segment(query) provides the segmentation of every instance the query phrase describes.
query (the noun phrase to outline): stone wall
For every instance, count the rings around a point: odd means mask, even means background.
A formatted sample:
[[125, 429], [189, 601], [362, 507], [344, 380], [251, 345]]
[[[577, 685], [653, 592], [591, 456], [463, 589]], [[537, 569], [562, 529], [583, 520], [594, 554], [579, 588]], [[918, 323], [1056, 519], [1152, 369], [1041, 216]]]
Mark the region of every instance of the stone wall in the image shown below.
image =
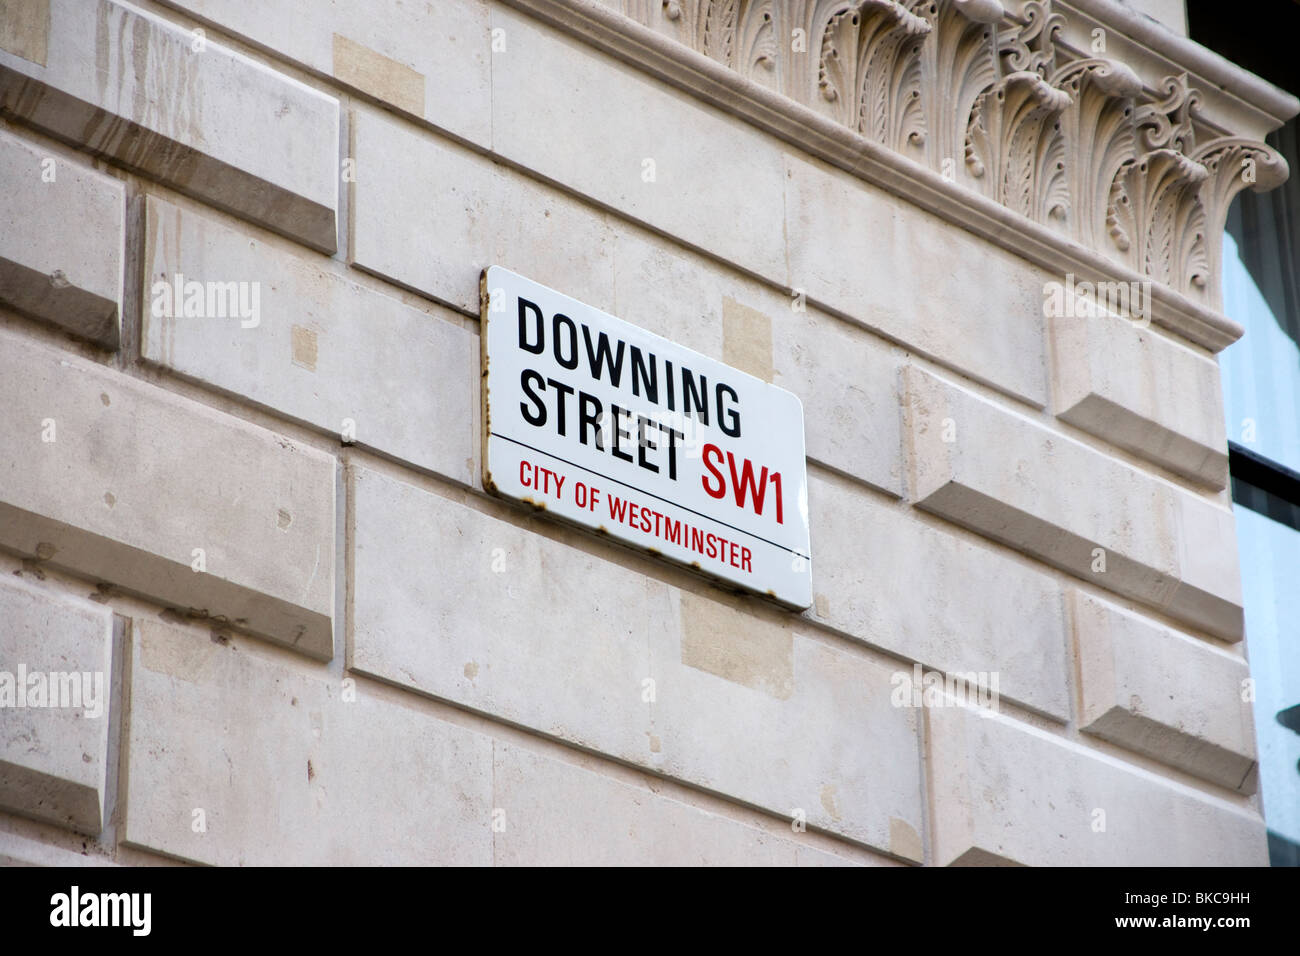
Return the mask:
[[[102, 674], [97, 716], [69, 707], [0, 707], [0, 861], [47, 863], [1255, 864], [1266, 863], [1216, 352], [1241, 332], [1219, 309], [1216, 256], [1228, 201], [1240, 188], [1274, 186], [1288, 171], [1261, 139], [1300, 104], [1111, 0], [894, 0], [767, 2], [532, 0], [324, 5], [302, 0], [16, 0], [0, 33], [0, 672]], [[479, 447], [479, 272], [494, 262], [797, 393], [805, 408], [815, 604], [799, 615], [484, 494]], [[1093, 307], [1087, 283], [1141, 291], [1134, 300]], [[974, 675], [993, 701], [958, 692]]]

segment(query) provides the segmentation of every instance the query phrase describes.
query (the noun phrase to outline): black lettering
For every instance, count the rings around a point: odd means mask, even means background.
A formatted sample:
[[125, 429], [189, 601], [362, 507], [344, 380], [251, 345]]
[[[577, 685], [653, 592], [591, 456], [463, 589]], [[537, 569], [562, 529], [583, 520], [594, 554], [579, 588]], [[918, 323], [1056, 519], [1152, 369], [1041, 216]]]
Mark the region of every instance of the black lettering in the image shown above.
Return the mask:
[[[544, 326], [543, 317], [540, 309], [536, 304], [521, 297], [518, 301], [518, 317], [519, 345], [521, 349], [536, 354], [541, 354], [544, 350]], [[528, 342], [526, 313], [530, 309], [535, 318], [536, 342], [532, 343]]]
[[615, 456], [629, 462], [633, 461], [633, 455], [620, 451], [620, 438], [628, 439], [632, 437], [630, 432], [623, 430], [623, 419], [628, 412], [616, 405], [611, 405], [611, 412], [613, 416], [613, 437], [611, 453]]
[[546, 387], [543, 378], [537, 371], [530, 369], [524, 369], [521, 374], [521, 386], [528, 397], [534, 404], [537, 410], [531, 414], [526, 403], [520, 402], [521, 412], [526, 420], [532, 425], [540, 427], [545, 425], [547, 418], [546, 408], [544, 402], [530, 386], [530, 382], [535, 382], [543, 392]]
[[566, 435], [565, 416], [565, 397], [574, 393], [574, 388], [550, 378], [547, 378], [547, 384], [560, 393], [557, 399], [557, 431], [560, 436]]
[[676, 480], [677, 474], [677, 440], [681, 440], [685, 438], [684, 433], [660, 423], [659, 426], [660, 430], [668, 435], [669, 467], [669, 476], [671, 480]]
[[646, 425], [655, 423], [651, 420], [638, 416], [637, 430], [638, 434], [638, 466], [658, 474], [659, 470], [657, 465], [648, 461], [645, 452], [647, 446], [653, 449], [658, 449], [658, 445], [650, 441], [646, 433]]
[[[552, 321], [553, 348], [556, 361], [565, 368], [571, 370], [576, 369], [578, 364], [578, 350], [577, 329], [573, 321], [568, 316], [561, 313], [556, 313]], [[562, 354], [561, 328], [567, 328], [569, 340], [569, 356], [567, 360]]]
[[702, 373], [699, 377], [698, 386], [694, 374], [688, 369], [682, 366], [682, 415], [690, 415], [692, 410], [692, 404], [698, 413], [697, 418], [700, 423], [707, 426], [709, 422], [707, 379]]
[[730, 395], [732, 401], [738, 405], [738, 395], [732, 387], [721, 382], [716, 384], [715, 397], [720, 429], [730, 437], [737, 438], [741, 437], [740, 417], [737, 409], [728, 407], [723, 398], [724, 393]]
[[580, 443], [587, 444], [587, 434], [589, 425], [595, 432], [595, 445], [598, 450], [604, 451], [603, 432], [599, 421], [602, 416], [602, 404], [598, 398], [582, 391], [579, 395], [579, 435]]
[[594, 350], [589, 327], [584, 324], [582, 329], [592, 377], [598, 381], [601, 377], [603, 368], [608, 367], [610, 384], [619, 388], [625, 344], [620, 338], [615, 349], [612, 353], [607, 334], [601, 331], [597, 338], [597, 345]]
[[653, 353], [649, 354], [649, 364], [647, 365], [640, 349], [635, 347], [631, 347], [632, 389], [634, 395], [641, 396], [643, 386], [647, 400], [654, 404], [658, 404], [658, 384], [656, 358]]

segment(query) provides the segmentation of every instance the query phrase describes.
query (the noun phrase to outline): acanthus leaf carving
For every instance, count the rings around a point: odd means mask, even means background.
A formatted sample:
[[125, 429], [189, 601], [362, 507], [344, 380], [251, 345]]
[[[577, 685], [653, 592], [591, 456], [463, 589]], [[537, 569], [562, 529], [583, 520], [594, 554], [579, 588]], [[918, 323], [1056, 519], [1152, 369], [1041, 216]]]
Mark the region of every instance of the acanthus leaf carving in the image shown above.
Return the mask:
[[1008, 75], [978, 97], [972, 112], [967, 137], [967, 161], [973, 176], [986, 182], [986, 192], [1003, 204], [1039, 221], [1064, 220], [1068, 206], [1063, 145], [1058, 117], [1072, 102], [1069, 94], [1050, 85], [1037, 72], [1021, 71]]
[[1195, 263], [1196, 269], [1189, 276], [1192, 286], [1209, 294], [1216, 300], [1220, 294], [1219, 281], [1221, 248], [1207, 241], [1207, 235], [1218, 236], [1224, 228], [1230, 204], [1236, 195], [1247, 188], [1263, 192], [1285, 183], [1290, 171], [1285, 159], [1269, 146], [1260, 142], [1238, 137], [1220, 137], [1197, 146], [1192, 157], [1206, 168], [1207, 176], [1199, 191], [1198, 204], [1202, 211], [1199, 229], [1203, 256]]
[[1069, 167], [1069, 188], [1077, 220], [1074, 224], [1075, 235], [1094, 248], [1107, 249], [1113, 246], [1126, 253], [1131, 242], [1115, 215], [1111, 215], [1112, 190], [1121, 166], [1136, 156], [1135, 100], [1142, 92], [1142, 82], [1126, 65], [1106, 59], [1088, 58], [1067, 63], [1050, 76], [1050, 83], [1070, 94], [1074, 104], [1060, 117], [1066, 151], [1075, 160]]
[[997, 81], [994, 51], [996, 24], [1004, 12], [998, 0], [937, 0], [922, 12], [932, 25], [931, 40], [922, 49], [922, 70], [928, 81], [923, 84], [921, 100], [932, 131], [927, 156], [930, 165], [955, 180], [959, 168], [968, 169], [967, 123], [978, 97]]
[[920, 53], [922, 42], [932, 29], [929, 21], [913, 12], [900, 0], [857, 0], [832, 15], [822, 36], [818, 75], [819, 97], [836, 119], [873, 140], [900, 151], [925, 143], [924, 115], [920, 102]]
[[745, 75], [766, 86], [775, 87], [779, 55], [774, 21], [773, 0], [759, 0], [759, 2], [745, 3], [738, 19], [736, 50], [733, 66]]
[[696, 50], [727, 65], [732, 65], [739, 0], [659, 0], [661, 17], [672, 25], [676, 38]]
[[1123, 235], [1132, 266], [1157, 280], [1180, 288], [1194, 251], [1195, 235], [1186, 229], [1196, 217], [1196, 192], [1208, 175], [1205, 167], [1172, 148], [1159, 147], [1121, 165], [1112, 197], [1119, 234]]

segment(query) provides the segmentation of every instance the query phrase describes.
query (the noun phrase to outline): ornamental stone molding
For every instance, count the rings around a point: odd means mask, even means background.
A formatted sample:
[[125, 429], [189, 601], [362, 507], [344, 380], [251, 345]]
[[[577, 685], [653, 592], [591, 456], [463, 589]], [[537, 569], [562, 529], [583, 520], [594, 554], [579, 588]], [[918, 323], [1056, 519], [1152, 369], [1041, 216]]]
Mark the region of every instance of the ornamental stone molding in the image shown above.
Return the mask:
[[1273, 189], [1289, 175], [1285, 160], [1263, 142], [1263, 136], [1300, 110], [1300, 102], [1211, 52], [1110, 0], [608, 0], [509, 0], [518, 5], [854, 173], [1050, 268], [1102, 281], [1152, 280], [1156, 322], [1214, 351], [1239, 337], [1241, 328], [1220, 314], [1219, 255], [1228, 206], [1241, 189]]

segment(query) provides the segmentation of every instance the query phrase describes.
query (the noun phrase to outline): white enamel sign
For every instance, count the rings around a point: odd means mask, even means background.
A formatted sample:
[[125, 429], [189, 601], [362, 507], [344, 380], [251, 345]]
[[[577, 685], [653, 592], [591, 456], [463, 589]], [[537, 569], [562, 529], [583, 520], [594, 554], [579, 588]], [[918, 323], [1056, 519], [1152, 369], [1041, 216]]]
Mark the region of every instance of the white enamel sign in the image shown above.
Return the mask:
[[482, 320], [484, 484], [487, 489], [798, 608], [811, 604], [811, 569], [802, 404], [795, 395], [595, 309], [495, 265], [483, 272]]

